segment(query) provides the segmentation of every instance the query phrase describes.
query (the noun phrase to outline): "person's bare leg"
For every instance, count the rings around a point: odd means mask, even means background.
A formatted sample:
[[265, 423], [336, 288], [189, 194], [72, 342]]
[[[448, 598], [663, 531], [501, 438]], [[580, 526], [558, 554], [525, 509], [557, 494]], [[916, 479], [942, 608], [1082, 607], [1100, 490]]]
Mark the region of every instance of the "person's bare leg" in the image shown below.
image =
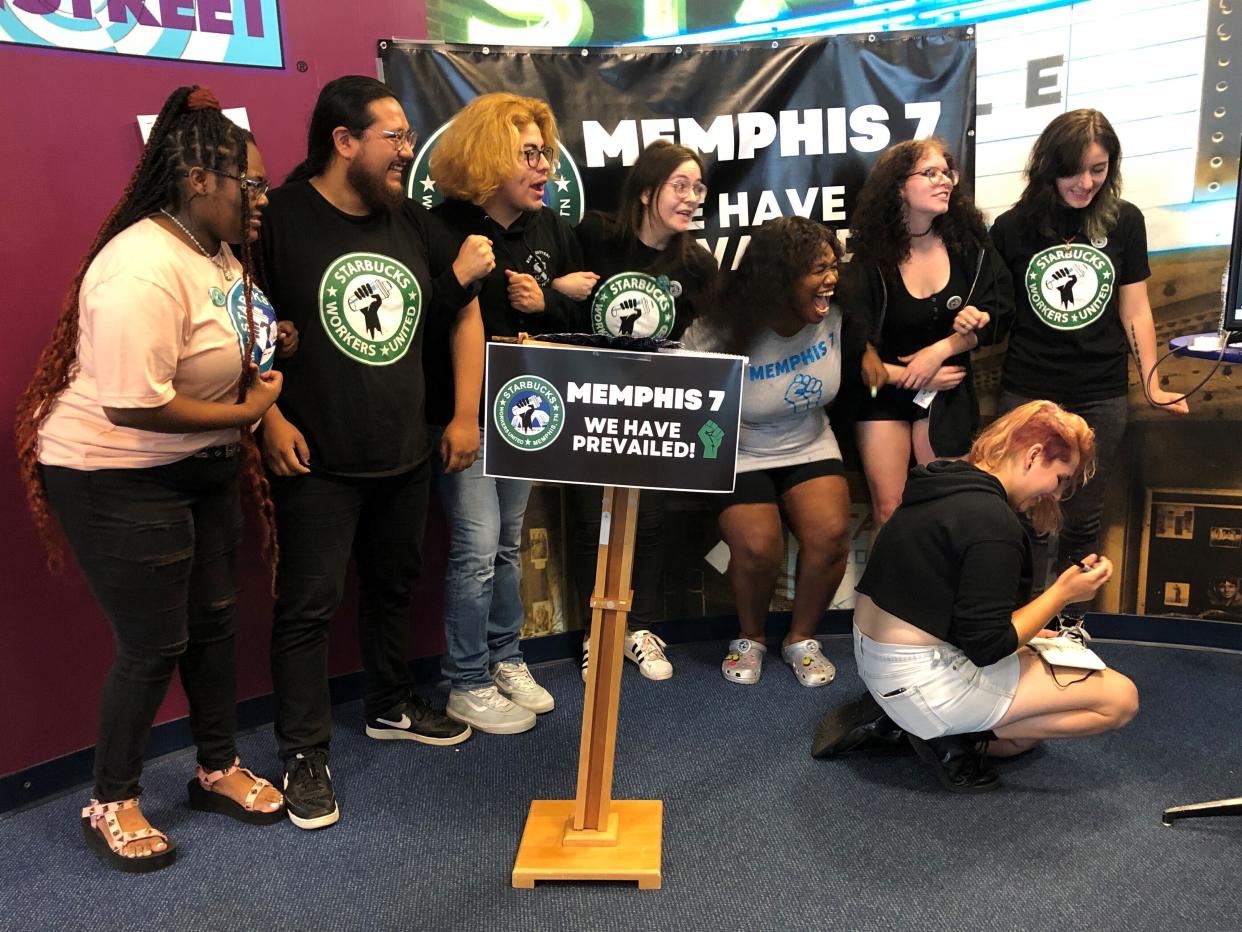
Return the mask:
[[[1137, 687], [1127, 677], [1113, 670], [1095, 671], [1081, 680], [1084, 671], [1062, 668], [1053, 673], [1053, 669], [1032, 652], [1023, 651], [1020, 656], [1021, 669], [1017, 692], [1009, 709], [993, 730], [999, 739], [1023, 743], [1050, 738], [1073, 737], [1097, 734], [1125, 726], [1139, 710]], [[1007, 747], [997, 743], [1001, 752]]]
[[872, 540], [900, 503], [906, 480], [911, 452], [911, 426], [903, 421], [864, 421], [858, 423], [856, 433], [858, 446], [870, 494], [873, 526]]
[[784, 494], [782, 504], [791, 529], [800, 544], [795, 577], [795, 594], [791, 629], [783, 643], [788, 644], [814, 637], [824, 614], [843, 577], [847, 560], [850, 516], [848, 486], [843, 476], [823, 476], [799, 484]]
[[765, 643], [764, 629], [783, 551], [783, 538], [779, 508], [773, 503], [745, 503], [727, 507], [719, 516], [719, 525], [730, 551], [728, 574], [734, 595], [740, 628], [740, 636], [761, 644]]

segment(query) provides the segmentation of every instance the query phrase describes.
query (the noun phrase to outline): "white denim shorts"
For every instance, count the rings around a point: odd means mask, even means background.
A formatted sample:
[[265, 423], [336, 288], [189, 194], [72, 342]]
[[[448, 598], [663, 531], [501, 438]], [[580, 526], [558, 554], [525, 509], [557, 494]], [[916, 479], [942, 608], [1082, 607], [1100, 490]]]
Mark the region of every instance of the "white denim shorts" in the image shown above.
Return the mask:
[[904, 730], [924, 739], [991, 729], [1008, 711], [1017, 689], [1021, 664], [1016, 652], [987, 667], [977, 667], [959, 648], [946, 644], [935, 647], [885, 644], [873, 640], [854, 627], [854, 644], [857, 667], [870, 692], [890, 718]]

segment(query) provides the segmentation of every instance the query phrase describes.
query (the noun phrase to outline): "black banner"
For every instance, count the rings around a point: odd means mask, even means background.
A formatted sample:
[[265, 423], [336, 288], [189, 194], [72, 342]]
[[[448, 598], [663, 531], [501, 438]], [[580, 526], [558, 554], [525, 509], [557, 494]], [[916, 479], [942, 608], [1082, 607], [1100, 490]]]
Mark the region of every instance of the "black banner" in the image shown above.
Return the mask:
[[742, 358], [682, 352], [645, 353], [560, 346], [489, 343], [486, 356], [484, 473], [488, 476], [685, 491], [729, 492], [733, 489], [740, 416]]
[[555, 183], [548, 186], [546, 202], [575, 224], [585, 208], [611, 210], [626, 168], [655, 137], [668, 137], [701, 152], [708, 167], [706, 182], [710, 192], [695, 234], [725, 267], [731, 267], [744, 250], [751, 228], [775, 216], [807, 215], [843, 232], [849, 227], [849, 209], [866, 174], [880, 152], [892, 142], [937, 134], [958, 157], [966, 178], [974, 177], [975, 45], [971, 32], [964, 27], [943, 30], [687, 47], [535, 49], [428, 44], [395, 40], [379, 41], [380, 76], [396, 91], [411, 124], [424, 136], [409, 181], [410, 195], [430, 206], [440, 198], [428, 174], [428, 159], [441, 129], [463, 105], [479, 94], [503, 90], [547, 99], [558, 118], [563, 150]]

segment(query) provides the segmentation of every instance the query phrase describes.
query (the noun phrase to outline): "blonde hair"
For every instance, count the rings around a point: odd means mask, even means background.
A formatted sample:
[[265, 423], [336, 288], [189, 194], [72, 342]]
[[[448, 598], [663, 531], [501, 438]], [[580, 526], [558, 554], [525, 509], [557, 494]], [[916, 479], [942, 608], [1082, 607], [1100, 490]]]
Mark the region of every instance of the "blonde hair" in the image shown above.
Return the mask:
[[[1051, 401], [1037, 400], [1027, 403], [1000, 417], [981, 433], [974, 443], [967, 457], [967, 462], [995, 474], [1010, 457], [1020, 457], [1035, 444], [1042, 445], [1042, 458], [1071, 462], [1074, 453], [1078, 453], [1078, 463], [1072, 479], [1071, 490], [1084, 485], [1095, 472], [1095, 433], [1079, 415], [1067, 411]], [[1042, 496], [1028, 516], [1037, 532], [1044, 535], [1058, 528], [1062, 520], [1060, 501]]]
[[488, 201], [512, 174], [518, 157], [519, 138], [523, 128], [533, 123], [539, 127], [545, 145], [555, 150], [551, 162], [555, 164], [559, 143], [556, 121], [548, 104], [542, 100], [501, 92], [479, 96], [457, 113], [442, 135], [430, 158], [430, 174], [444, 195], [481, 205]]

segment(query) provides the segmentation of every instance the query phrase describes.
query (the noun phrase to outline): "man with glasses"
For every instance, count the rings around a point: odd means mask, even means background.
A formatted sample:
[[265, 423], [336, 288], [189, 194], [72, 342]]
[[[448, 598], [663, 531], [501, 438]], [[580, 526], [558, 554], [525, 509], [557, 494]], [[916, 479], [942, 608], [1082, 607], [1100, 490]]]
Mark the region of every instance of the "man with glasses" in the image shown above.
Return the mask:
[[414, 135], [392, 90], [373, 78], [347, 75], [324, 86], [310, 120], [307, 157], [271, 195], [261, 242], [265, 289], [280, 317], [292, 319], [302, 335], [300, 352], [285, 365], [285, 403], [262, 422], [262, 445], [276, 507], [280, 551], [271, 657], [276, 706], [275, 728], [290, 818], [299, 828], [320, 828], [337, 822], [339, 811], [327, 765], [331, 720], [328, 686], [328, 627], [342, 599], [348, 560], [353, 556], [360, 589], [358, 615], [367, 735], [449, 746], [470, 737], [470, 729], [434, 710], [411, 690], [406, 662], [411, 586], [419, 571], [431, 464], [424, 408], [422, 345], [428, 319], [441, 312], [463, 391], [440, 441], [440, 453], [450, 471], [469, 467], [477, 451], [477, 399], [482, 373], [482, 331], [473, 284], [495, 264], [487, 240], [475, 236], [462, 243], [404, 193], [405, 174], [413, 158]]
[[[578, 246], [568, 223], [542, 202], [555, 167], [558, 140], [555, 120], [545, 101], [503, 93], [481, 95], [459, 112], [441, 136], [430, 160], [431, 177], [447, 199], [432, 211], [460, 236], [483, 235], [494, 244], [497, 265], [484, 279], [479, 299], [486, 337], [573, 330], [576, 301], [552, 287], [578, 287], [578, 298], [585, 297], [595, 276], [583, 272]], [[514, 734], [535, 727], [537, 714], [552, 711], [555, 699], [533, 679], [519, 649], [519, 633], [526, 616], [519, 590], [521, 573], [520, 540], [530, 485], [528, 481], [485, 477], [481, 463], [457, 473], [447, 461], [437, 473], [437, 489], [449, 523], [450, 544], [445, 590], [446, 651], [442, 667], [451, 687], [446, 714], [476, 729], [495, 734]], [[428, 340], [425, 353], [429, 423], [450, 427], [461, 395], [460, 373], [442, 341]]]

